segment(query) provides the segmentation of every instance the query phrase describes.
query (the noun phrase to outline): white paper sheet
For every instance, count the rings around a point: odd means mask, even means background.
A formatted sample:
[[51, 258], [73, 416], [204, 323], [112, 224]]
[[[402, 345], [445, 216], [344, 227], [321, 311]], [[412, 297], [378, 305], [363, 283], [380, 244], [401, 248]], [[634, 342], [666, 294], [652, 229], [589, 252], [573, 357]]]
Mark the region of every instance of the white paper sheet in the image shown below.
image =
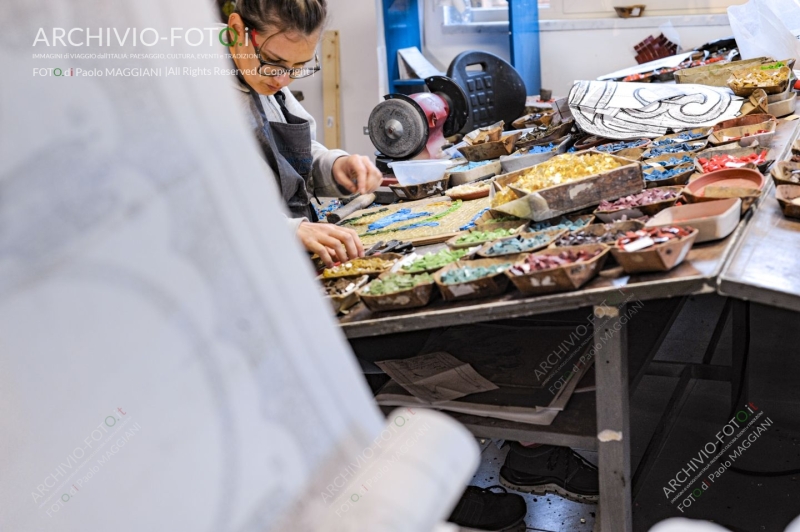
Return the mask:
[[669, 130], [678, 130], [710, 126], [720, 121], [737, 117], [744, 101], [728, 89], [692, 84], [673, 85], [638, 83], [620, 83], [605, 81], [579, 81], [574, 84], [569, 95], [569, 104], [578, 127], [591, 134], [616, 139], [627, 139], [662, 136]]
[[[285, 226], [274, 182], [264, 176], [257, 148], [234, 101], [229, 76], [80, 77], [31, 76], [33, 68], [105, 68], [230, 67], [224, 60], [154, 58], [41, 60], [32, 53], [199, 53], [181, 40], [176, 46], [89, 48], [31, 48], [38, 29], [67, 28], [151, 28], [168, 37], [172, 27], [214, 27], [210, 4], [178, 0], [167, 3], [149, 0], [113, 5], [97, 0], [35, 0], [6, 6], [0, 60], [14, 81], [0, 84], [0, 412], [0, 529], [12, 531], [277, 531], [277, 519], [303, 509], [309, 487], [334, 482], [323, 474], [350, 462], [380, 435], [385, 426], [350, 350], [319, 293], [309, 261]], [[446, 517], [474, 463], [465, 450], [437, 504], [419, 507], [430, 513], [399, 519], [397, 531]], [[463, 450], [470, 436], [430, 422], [454, 438], [450, 445]], [[415, 492], [412, 485], [396, 503], [410, 512]], [[310, 530], [327, 530], [328, 523], [314, 522]], [[336, 527], [348, 530], [347, 516]]]

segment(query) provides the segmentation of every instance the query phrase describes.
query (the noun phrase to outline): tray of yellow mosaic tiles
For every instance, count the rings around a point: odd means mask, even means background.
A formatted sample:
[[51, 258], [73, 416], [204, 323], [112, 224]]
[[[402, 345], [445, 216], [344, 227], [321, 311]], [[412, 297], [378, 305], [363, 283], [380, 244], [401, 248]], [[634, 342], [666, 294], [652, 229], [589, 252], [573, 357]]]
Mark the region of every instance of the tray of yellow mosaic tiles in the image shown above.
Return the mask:
[[627, 159], [594, 151], [561, 154], [543, 163], [495, 178], [491, 198], [491, 207], [496, 211], [513, 216], [540, 221], [571, 213], [599, 203], [604, 200], [611, 200], [637, 193], [645, 188], [640, 164]]
[[356, 230], [365, 248], [381, 241], [395, 240], [407, 241], [418, 246], [444, 242], [453, 236], [474, 226], [475, 221], [488, 210], [490, 202], [489, 198], [466, 201], [438, 197], [357, 211], [339, 224]]

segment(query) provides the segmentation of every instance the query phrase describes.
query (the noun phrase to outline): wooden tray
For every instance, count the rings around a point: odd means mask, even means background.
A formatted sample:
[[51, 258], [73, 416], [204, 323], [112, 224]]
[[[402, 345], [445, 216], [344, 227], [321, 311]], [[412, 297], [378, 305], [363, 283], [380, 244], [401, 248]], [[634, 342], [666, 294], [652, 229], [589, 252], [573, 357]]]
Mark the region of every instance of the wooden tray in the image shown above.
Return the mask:
[[646, 150], [647, 147], [651, 144], [651, 140], [646, 138], [640, 139], [635, 139], [631, 141], [624, 141], [625, 142], [638, 142], [639, 144], [635, 146], [621, 149], [613, 151], [607, 151], [600, 149], [605, 146], [612, 145], [623, 141], [614, 141], [602, 144], [594, 147], [595, 150], [601, 153], [612, 155], [619, 155], [620, 152], [628, 150], [637, 149], [641, 149], [643, 154]]
[[[679, 165], [673, 168], [676, 169], [681, 169], [685, 167], [686, 170], [672, 177], [656, 180], [649, 180], [645, 179], [645, 184], [648, 189], [653, 188], [673, 186], [683, 186], [687, 184], [690, 178], [696, 171], [696, 166], [691, 163], [684, 163], [684, 165]], [[648, 169], [642, 171], [645, 176], [653, 173], [656, 169]]]
[[389, 185], [389, 187], [400, 200], [419, 200], [431, 196], [444, 194], [449, 181], [449, 176], [445, 175], [443, 179], [417, 185], [401, 186], [403, 185]]
[[541, 295], [566, 291], [577, 290], [596, 276], [607, 260], [610, 248], [601, 244], [591, 244], [592, 245], [555, 248], [548, 249], [541, 251], [536, 255], [557, 255], [565, 251], [574, 250], [581, 250], [594, 251], [600, 249], [601, 253], [589, 260], [575, 263], [547, 270], [536, 271], [521, 275], [516, 275], [507, 270], [505, 275], [521, 293], [527, 296]]
[[611, 253], [626, 273], [662, 272], [670, 270], [681, 263], [687, 256], [698, 234], [698, 230], [694, 229], [688, 236], [673, 240], [638, 251], [627, 252], [615, 246], [611, 249]]
[[628, 159], [634, 161], [640, 161], [642, 158], [646, 150], [643, 148], [626, 148], [616, 153], [617, 156]]
[[503, 136], [500, 140], [474, 145], [466, 145], [457, 149], [468, 161], [476, 162], [493, 159], [497, 159], [501, 156], [511, 154], [514, 150], [517, 139], [522, 135], [522, 131], [509, 133]]
[[458, 262], [451, 264], [434, 274], [434, 280], [444, 300], [449, 301], [475, 299], [500, 295], [507, 289], [509, 280], [502, 272], [486, 277], [465, 283], [445, 284], [441, 282], [441, 278], [446, 272], [468, 266], [472, 267], [487, 266], [498, 264], [505, 264], [511, 261], [500, 259], [481, 259], [465, 262]]
[[490, 210], [482, 214], [475, 223], [477, 229], [486, 230], [504, 228], [506, 229], [519, 227], [521, 225], [526, 225], [530, 221], [523, 219], [509, 220], [501, 222], [497, 222], [494, 220], [506, 218], [509, 216], [507, 215]]
[[[455, 201], [459, 199], [466, 201], [487, 197], [490, 193], [491, 185], [488, 181], [484, 180], [485, 181], [469, 183], [452, 188], [446, 191], [445, 194]], [[458, 190], [462, 187], [474, 186], [479, 183], [485, 183], [480, 189], [470, 192], [461, 192]]]
[[[532, 233], [520, 233], [511, 237], [507, 237], [486, 243], [477, 251], [477, 255], [483, 258], [492, 258], [507, 257], [515, 255], [531, 253], [548, 247], [552, 244], [559, 238], [567, 232], [565, 229], [558, 229], [556, 230], [549, 230]], [[544, 233], [548, 238], [544, 243], [529, 250], [519, 252], [490, 255], [488, 252], [495, 244], [508, 240], [520, 237], [525, 238], [536, 238]]]
[[[800, 163], [789, 161], [780, 161], [774, 165], [770, 172], [776, 186], [785, 185], [800, 185]], [[799, 171], [796, 175], [797, 181], [792, 181], [791, 177], [793, 169]]]
[[528, 193], [514, 188], [511, 184], [528, 170], [521, 170], [495, 178], [495, 191], [499, 191], [499, 186], [509, 186], [519, 195], [517, 199], [494, 208], [494, 210], [522, 218], [527, 218], [537, 221], [543, 221], [599, 204], [604, 199], [611, 200], [639, 192], [644, 189], [641, 164], [613, 155], [606, 155], [619, 161], [623, 165], [616, 169], [568, 183]]
[[787, 217], [800, 219], [800, 205], [797, 205], [791, 202], [800, 196], [800, 186], [796, 185], [781, 185], [776, 188], [776, 198], [782, 210], [783, 214]]
[[[556, 146], [551, 151], [539, 153], [527, 153], [520, 155], [516, 155], [502, 156], [500, 159], [501, 169], [503, 173], [507, 173], [531, 167], [546, 161], [559, 154], [566, 152], [566, 147], [571, 138], [569, 135], [555, 141]], [[518, 151], [528, 150], [533, 146], [529, 146]]]
[[[429, 303], [434, 292], [434, 281], [419, 284], [412, 288], [390, 294], [378, 295], [371, 295], [366, 292], [369, 285], [365, 286], [358, 291], [358, 295], [364, 303], [371, 311], [376, 312], [417, 308], [425, 306]], [[386, 276], [388, 274], [384, 273], [379, 278]]]
[[681, 193], [685, 187], [681, 186], [671, 186], [667, 187], [658, 187], [676, 192], [675, 198], [660, 201], [636, 207], [619, 209], [611, 211], [605, 211], [595, 210], [594, 213], [597, 218], [604, 222], [609, 223], [620, 220], [623, 216], [629, 219], [634, 218], [639, 218], [645, 216], [652, 216], [665, 209], [674, 205], [680, 197]]

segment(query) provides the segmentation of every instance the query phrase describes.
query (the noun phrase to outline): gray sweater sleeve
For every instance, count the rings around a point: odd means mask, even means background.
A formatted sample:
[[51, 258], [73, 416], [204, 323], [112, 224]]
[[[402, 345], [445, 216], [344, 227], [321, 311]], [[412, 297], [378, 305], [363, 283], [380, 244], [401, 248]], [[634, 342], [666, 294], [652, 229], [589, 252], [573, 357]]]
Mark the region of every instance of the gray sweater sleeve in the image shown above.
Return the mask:
[[[316, 121], [302, 106], [291, 93], [287, 87], [282, 90], [286, 97], [285, 101], [288, 111], [294, 115], [309, 121], [310, 125], [313, 163], [312, 164], [312, 176], [316, 195], [323, 197], [347, 197], [353, 194], [335, 182], [332, 173], [332, 168], [336, 159], [343, 156], [349, 156], [347, 152], [337, 149], [329, 149], [320, 143], [316, 141]], [[269, 98], [274, 101], [274, 96]]]

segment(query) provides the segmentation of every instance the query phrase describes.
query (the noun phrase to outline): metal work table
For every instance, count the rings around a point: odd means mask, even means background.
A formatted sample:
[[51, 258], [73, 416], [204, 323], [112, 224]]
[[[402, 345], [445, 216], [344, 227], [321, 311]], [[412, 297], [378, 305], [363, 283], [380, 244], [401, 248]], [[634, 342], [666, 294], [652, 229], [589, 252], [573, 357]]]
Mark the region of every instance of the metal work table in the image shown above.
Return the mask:
[[761, 204], [748, 225], [728, 263], [719, 277], [719, 290], [720, 294], [784, 309], [800, 311], [800, 221], [784, 217], [775, 198], [775, 189], [774, 184], [765, 194]]
[[[746, 318], [746, 307], [734, 300], [729, 301], [715, 329], [702, 364], [673, 364], [651, 361], [682, 305], [676, 304], [661, 334], [653, 343], [642, 367], [634, 368], [629, 379], [628, 342], [626, 307], [636, 301], [660, 300], [715, 292], [720, 291], [735, 297], [761, 301], [786, 308], [800, 309], [800, 271], [792, 271], [792, 254], [785, 254], [776, 261], [769, 249], [791, 250], [800, 239], [800, 223], [783, 220], [770, 190], [757, 209], [751, 209], [731, 235], [724, 240], [696, 245], [682, 264], [670, 272], [638, 275], [616, 279], [598, 277], [578, 291], [527, 298], [515, 291], [495, 298], [455, 303], [438, 300], [423, 309], [373, 314], [361, 303], [339, 322], [348, 339], [355, 339], [505, 319], [520, 318], [588, 307], [603, 324], [594, 327], [594, 343], [600, 346], [595, 356], [596, 394], [575, 394], [566, 410], [549, 426], [537, 426], [451, 413], [477, 436], [539, 442], [598, 450], [599, 459], [600, 505], [599, 519], [602, 531], [632, 532], [632, 497], [641, 487], [668, 435], [686, 396], [688, 385], [693, 378], [729, 381], [732, 385], [732, 403], [743, 395], [746, 349], [734, 349], [731, 367], [711, 366], [710, 361], [728, 317], [733, 314], [734, 346], [746, 343], [747, 336], [738, 325]], [[679, 378], [679, 382], [635, 476], [631, 476], [630, 451], [629, 396], [645, 373]], [[778, 161], [784, 159], [797, 135], [798, 121], [781, 121], [772, 145]], [[611, 441], [598, 441], [600, 431], [611, 431]]]

